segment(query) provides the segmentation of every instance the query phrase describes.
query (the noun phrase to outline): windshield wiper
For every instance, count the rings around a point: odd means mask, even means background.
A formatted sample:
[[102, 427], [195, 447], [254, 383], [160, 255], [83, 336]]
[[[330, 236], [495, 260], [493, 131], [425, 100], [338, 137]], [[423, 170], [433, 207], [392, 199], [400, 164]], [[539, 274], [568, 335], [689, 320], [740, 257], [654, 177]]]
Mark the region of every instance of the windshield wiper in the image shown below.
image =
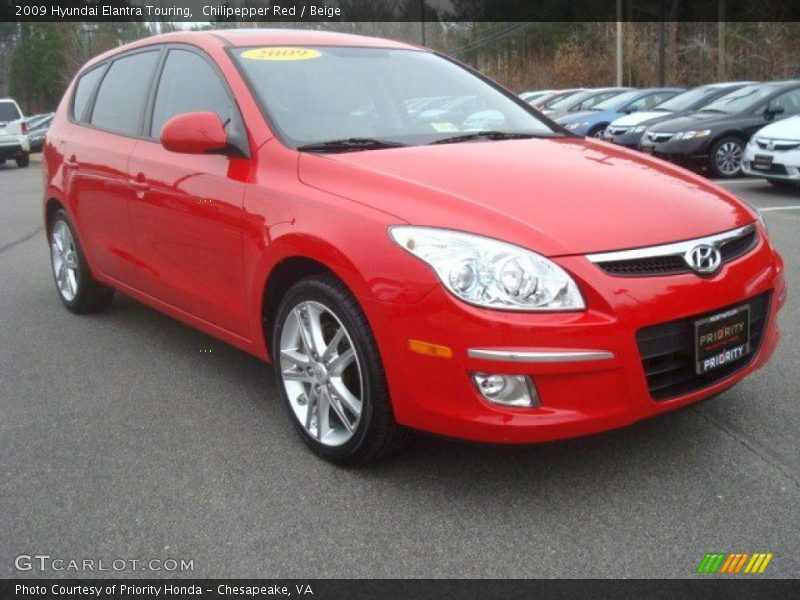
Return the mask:
[[353, 137], [313, 143], [301, 146], [297, 148], [298, 151], [317, 152], [331, 152], [329, 153], [369, 150], [392, 148], [402, 147], [406, 144], [386, 140], [382, 140], [370, 138], [359, 138]]
[[541, 137], [534, 134], [522, 133], [513, 133], [497, 131], [478, 131], [445, 138], [430, 142], [430, 145], [441, 144], [456, 143], [480, 139], [496, 140], [519, 139], [528, 139], [536, 137]]

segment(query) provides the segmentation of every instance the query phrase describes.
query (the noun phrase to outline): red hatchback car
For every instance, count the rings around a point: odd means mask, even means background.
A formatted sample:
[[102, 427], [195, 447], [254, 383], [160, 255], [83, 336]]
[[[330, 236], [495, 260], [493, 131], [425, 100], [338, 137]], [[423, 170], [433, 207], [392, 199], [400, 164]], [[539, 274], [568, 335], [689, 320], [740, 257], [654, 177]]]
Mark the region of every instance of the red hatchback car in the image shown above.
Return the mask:
[[396, 447], [409, 428], [483, 442], [530, 443], [613, 429], [718, 394], [765, 364], [779, 342], [776, 315], [786, 299], [782, 264], [757, 213], [727, 192], [699, 177], [648, 156], [570, 134], [491, 81], [436, 52], [392, 41], [320, 32], [240, 30], [170, 34], [139, 41], [95, 58], [74, 78], [57, 112], [46, 141], [44, 213], [57, 291], [66, 308], [79, 314], [105, 309], [117, 290], [274, 364], [278, 386], [302, 439], [321, 456], [341, 464], [363, 464]]

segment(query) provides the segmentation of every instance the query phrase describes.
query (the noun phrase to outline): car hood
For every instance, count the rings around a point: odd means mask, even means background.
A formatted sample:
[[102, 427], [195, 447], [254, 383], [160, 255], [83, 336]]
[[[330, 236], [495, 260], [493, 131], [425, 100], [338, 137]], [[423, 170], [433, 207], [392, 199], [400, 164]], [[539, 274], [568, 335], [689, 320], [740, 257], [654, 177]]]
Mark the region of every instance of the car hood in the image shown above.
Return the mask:
[[567, 113], [560, 116], [556, 119], [559, 124], [566, 124], [583, 121], [593, 121], [607, 116], [608, 111], [596, 111], [589, 110], [572, 113]]
[[652, 158], [602, 142], [575, 138], [456, 143], [336, 154], [299, 154], [299, 178], [306, 184], [394, 215], [398, 222], [455, 229], [480, 234], [522, 245], [548, 256], [568, 255], [647, 246], [694, 238], [732, 229], [753, 221], [755, 216], [730, 194], [702, 178]]
[[662, 117], [671, 114], [663, 111], [644, 111], [642, 112], [638, 112], [626, 115], [615, 120], [610, 124], [616, 126], [634, 126], [654, 118]]
[[666, 120], [658, 124], [657, 131], [669, 132], [672, 133], [680, 131], [702, 128], [710, 129], [730, 125], [736, 127], [760, 117], [744, 114], [725, 114], [710, 112], [696, 112]]
[[794, 140], [800, 140], [800, 116], [795, 116], [769, 124], [757, 131], [755, 135], [761, 137], [765, 137], [773, 139]]

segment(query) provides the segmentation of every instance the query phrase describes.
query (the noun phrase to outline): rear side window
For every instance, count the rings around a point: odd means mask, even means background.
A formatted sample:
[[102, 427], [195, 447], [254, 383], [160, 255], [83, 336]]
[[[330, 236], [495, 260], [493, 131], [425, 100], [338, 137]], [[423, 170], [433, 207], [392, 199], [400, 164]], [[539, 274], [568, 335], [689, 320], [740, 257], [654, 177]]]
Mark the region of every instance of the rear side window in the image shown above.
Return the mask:
[[209, 63], [196, 53], [184, 50], [170, 50], [163, 68], [156, 96], [150, 134], [151, 138], [158, 138], [164, 124], [173, 117], [187, 112], [210, 111], [218, 115], [223, 122], [232, 117], [233, 105], [224, 85], [215, 71]]
[[22, 116], [19, 111], [19, 110], [14, 102], [0, 102], [0, 123], [4, 123], [17, 120], [21, 118]]
[[78, 80], [73, 100], [72, 111], [73, 118], [79, 121], [83, 120], [85, 110], [92, 93], [103, 72], [103, 67], [97, 67], [82, 75]]
[[139, 124], [146, 100], [152, 75], [159, 57], [160, 50], [138, 53], [115, 60], [109, 68], [100, 85], [94, 105], [90, 122], [93, 126], [126, 135], [137, 135], [139, 131]]

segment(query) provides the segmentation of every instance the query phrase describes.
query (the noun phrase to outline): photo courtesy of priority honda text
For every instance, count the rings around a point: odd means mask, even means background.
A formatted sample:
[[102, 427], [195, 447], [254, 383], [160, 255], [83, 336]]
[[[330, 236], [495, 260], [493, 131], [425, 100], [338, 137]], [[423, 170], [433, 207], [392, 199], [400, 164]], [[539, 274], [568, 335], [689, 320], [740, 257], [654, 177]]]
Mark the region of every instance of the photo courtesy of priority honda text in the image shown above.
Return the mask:
[[[391, 453], [414, 430], [478, 442], [526, 444], [579, 436], [621, 427], [717, 395], [766, 364], [779, 342], [777, 315], [786, 300], [783, 263], [758, 212], [715, 183], [659, 159], [558, 124], [509, 91], [458, 62], [424, 48], [389, 40], [315, 31], [239, 30], [170, 33], [133, 42], [91, 59], [72, 80], [47, 132], [42, 156], [45, 181], [43, 211], [56, 290], [65, 307], [74, 314], [102, 311], [119, 291], [272, 364], [289, 418], [306, 444], [321, 457], [342, 465], [363, 465]], [[667, 100], [683, 88], [657, 88], [658, 101]], [[621, 114], [615, 104], [601, 128]]]

